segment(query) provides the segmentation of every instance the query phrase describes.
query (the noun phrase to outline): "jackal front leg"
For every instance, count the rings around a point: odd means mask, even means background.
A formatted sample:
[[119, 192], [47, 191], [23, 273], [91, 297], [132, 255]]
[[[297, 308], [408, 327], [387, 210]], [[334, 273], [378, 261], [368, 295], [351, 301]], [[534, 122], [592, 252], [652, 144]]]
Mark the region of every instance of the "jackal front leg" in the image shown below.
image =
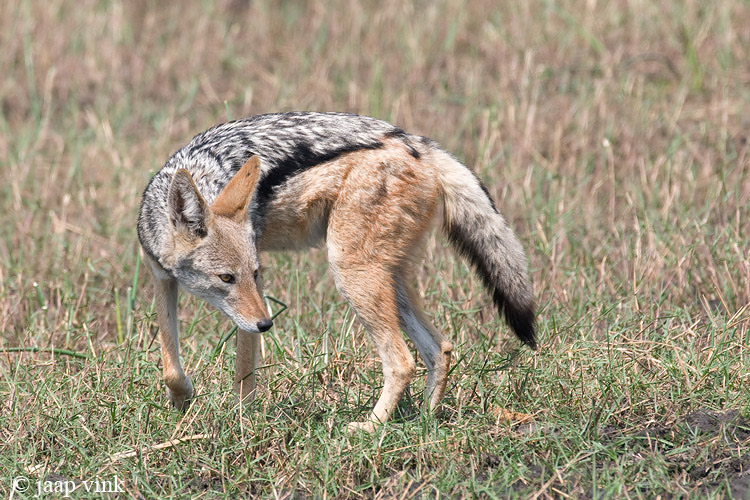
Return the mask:
[[234, 389], [239, 395], [241, 402], [247, 404], [254, 400], [256, 392], [256, 370], [258, 361], [260, 357], [260, 333], [255, 333], [237, 330], [237, 349], [235, 363], [235, 378]]
[[155, 302], [161, 347], [163, 368], [163, 376], [167, 389], [168, 398], [175, 408], [182, 411], [186, 410], [190, 399], [193, 395], [193, 386], [180, 364], [178, 338], [177, 309], [178, 286], [176, 280], [172, 278], [160, 279], [155, 275]]

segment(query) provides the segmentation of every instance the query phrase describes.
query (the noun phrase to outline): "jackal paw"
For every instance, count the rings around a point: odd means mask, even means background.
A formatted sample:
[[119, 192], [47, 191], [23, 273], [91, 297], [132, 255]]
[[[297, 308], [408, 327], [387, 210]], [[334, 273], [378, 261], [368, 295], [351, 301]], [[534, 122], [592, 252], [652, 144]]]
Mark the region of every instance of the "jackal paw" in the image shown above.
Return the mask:
[[256, 391], [254, 390], [250, 392], [243, 396], [239, 393], [235, 394], [234, 401], [235, 405], [241, 405], [245, 407], [249, 407], [254, 402], [256, 395]]
[[192, 397], [194, 393], [192, 383], [188, 377], [184, 386], [178, 389], [167, 387], [167, 396], [173, 407], [179, 411], [185, 412], [189, 406]]
[[366, 421], [362, 422], [350, 422], [347, 426], [347, 433], [351, 434], [355, 434], [359, 432], [364, 432], [371, 433], [374, 431], [376, 423], [372, 421]]

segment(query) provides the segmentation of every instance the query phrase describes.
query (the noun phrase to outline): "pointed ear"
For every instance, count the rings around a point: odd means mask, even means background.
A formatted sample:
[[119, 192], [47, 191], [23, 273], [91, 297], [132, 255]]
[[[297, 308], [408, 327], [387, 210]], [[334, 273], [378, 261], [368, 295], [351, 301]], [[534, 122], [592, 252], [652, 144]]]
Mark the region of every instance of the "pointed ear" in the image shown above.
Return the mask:
[[211, 206], [211, 211], [216, 215], [227, 217], [239, 222], [245, 219], [247, 208], [258, 180], [260, 173], [260, 159], [254, 154], [233, 177], [225, 186]]
[[202, 238], [206, 236], [211, 214], [206, 202], [199, 192], [189, 172], [184, 169], [179, 169], [173, 176], [169, 189], [167, 205], [170, 221], [179, 232], [187, 236]]

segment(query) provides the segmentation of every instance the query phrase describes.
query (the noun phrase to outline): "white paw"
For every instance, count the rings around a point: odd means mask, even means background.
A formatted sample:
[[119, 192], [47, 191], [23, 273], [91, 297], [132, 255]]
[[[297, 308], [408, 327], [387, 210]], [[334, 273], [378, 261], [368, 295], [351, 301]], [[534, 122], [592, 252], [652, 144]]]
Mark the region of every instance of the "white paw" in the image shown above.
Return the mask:
[[360, 432], [364, 432], [371, 433], [375, 430], [375, 422], [371, 421], [366, 421], [364, 422], [350, 422], [347, 426], [347, 432], [350, 434], [355, 434]]
[[167, 396], [174, 408], [182, 412], [186, 411], [190, 403], [190, 400], [194, 393], [192, 383], [189, 378], [186, 378], [182, 388], [174, 388], [167, 387]]

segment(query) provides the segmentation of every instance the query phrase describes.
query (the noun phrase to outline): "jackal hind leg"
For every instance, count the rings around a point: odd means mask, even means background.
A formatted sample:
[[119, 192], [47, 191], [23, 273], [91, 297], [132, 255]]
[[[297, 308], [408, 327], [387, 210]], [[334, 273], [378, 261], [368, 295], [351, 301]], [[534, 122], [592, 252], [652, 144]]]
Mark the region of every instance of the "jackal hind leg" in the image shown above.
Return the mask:
[[453, 347], [452, 343], [438, 331], [426, 317], [420, 307], [419, 295], [414, 288], [406, 282], [414, 274], [408, 271], [396, 278], [397, 301], [400, 326], [416, 346], [419, 353], [427, 368], [427, 374], [425, 392], [425, 399], [430, 411], [436, 410], [445, 392]]
[[412, 379], [415, 371], [415, 361], [408, 348], [399, 328], [395, 294], [389, 273], [384, 270], [369, 268], [343, 267], [337, 264], [334, 274], [338, 289], [350, 304], [375, 344], [382, 364], [384, 383], [382, 392], [368, 420], [363, 422], [351, 422], [348, 427], [350, 431], [361, 429], [371, 432], [377, 424], [385, 422], [391, 415]]
[[363, 428], [371, 431], [377, 422], [384, 422], [391, 414], [414, 376], [415, 362], [402, 334], [400, 326], [395, 273], [402, 268], [428, 227], [437, 206], [439, 192], [436, 177], [427, 164], [413, 157], [400, 143], [386, 146], [382, 149], [350, 156], [351, 166], [330, 213], [327, 231], [328, 258], [338, 289], [349, 302], [376, 345], [383, 366], [384, 386], [368, 422], [350, 424], [350, 429]]

